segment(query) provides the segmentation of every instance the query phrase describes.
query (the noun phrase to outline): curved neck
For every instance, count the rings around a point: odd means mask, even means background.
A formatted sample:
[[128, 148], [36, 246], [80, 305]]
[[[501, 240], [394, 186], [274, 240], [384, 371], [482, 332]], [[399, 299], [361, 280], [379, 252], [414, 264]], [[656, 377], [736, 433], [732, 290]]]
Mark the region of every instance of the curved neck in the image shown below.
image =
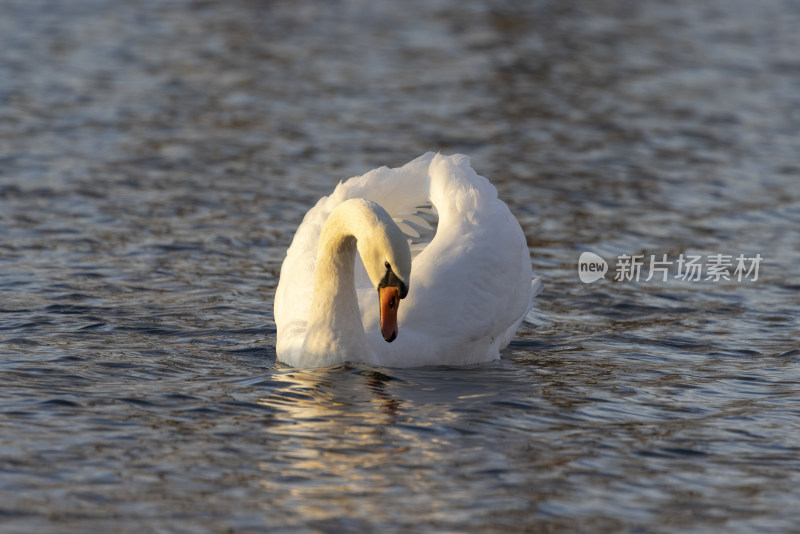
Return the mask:
[[350, 214], [334, 210], [323, 227], [319, 241], [314, 275], [312, 304], [303, 351], [306, 358], [315, 359], [314, 366], [329, 366], [355, 359], [364, 359], [361, 355], [357, 357], [352, 353], [370, 351], [366, 341], [354, 281], [354, 267], [357, 244], [354, 230], [358, 226]]

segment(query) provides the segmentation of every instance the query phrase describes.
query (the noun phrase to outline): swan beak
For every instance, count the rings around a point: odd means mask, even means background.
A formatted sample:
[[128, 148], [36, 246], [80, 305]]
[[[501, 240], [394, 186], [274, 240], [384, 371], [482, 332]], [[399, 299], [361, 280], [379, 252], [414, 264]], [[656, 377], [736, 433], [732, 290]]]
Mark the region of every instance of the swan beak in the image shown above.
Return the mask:
[[400, 300], [398, 287], [386, 286], [379, 289], [381, 331], [384, 339], [388, 342], [392, 342], [396, 338], [398, 333], [397, 312]]

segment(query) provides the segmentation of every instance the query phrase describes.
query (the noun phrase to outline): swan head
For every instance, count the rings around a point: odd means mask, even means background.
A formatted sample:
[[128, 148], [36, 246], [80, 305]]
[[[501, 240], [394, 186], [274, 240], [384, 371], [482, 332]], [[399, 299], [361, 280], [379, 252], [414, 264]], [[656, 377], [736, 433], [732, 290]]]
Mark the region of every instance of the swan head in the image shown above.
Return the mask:
[[402, 281], [394, 272], [390, 263], [388, 261], [384, 263], [386, 268], [385, 274], [378, 287], [380, 311], [381, 332], [386, 342], [392, 342], [397, 337], [398, 331], [397, 313], [399, 308], [400, 300], [406, 297], [408, 290], [408, 284]]
[[367, 235], [358, 236], [358, 250], [372, 284], [377, 289], [379, 297], [381, 332], [387, 342], [393, 341], [398, 335], [397, 313], [401, 299], [405, 298], [408, 294], [411, 269], [411, 255], [407, 238], [390, 216], [379, 204], [369, 201], [362, 201], [370, 213], [370, 224], [366, 225]]

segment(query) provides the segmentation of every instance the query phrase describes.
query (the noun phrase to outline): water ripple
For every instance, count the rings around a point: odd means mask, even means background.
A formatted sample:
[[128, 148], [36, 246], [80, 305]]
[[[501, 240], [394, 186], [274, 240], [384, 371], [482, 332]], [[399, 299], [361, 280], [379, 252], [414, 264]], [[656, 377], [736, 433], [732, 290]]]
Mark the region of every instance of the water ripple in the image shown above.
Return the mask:
[[[798, 170], [798, 7], [787, 1], [729, 6], [720, 2], [618, 5], [612, 2], [453, 2], [446, 0], [383, 3], [143, 1], [139, 2], [8, 0], [0, 6], [0, 503], [4, 529], [41, 532], [130, 530], [382, 532], [661, 531], [785, 532], [796, 528], [800, 465], [797, 279]], [[545, 290], [500, 362], [461, 369], [387, 369], [358, 366], [298, 371], [275, 362], [275, 328], [271, 304], [286, 249], [305, 211], [339, 181], [381, 165], [399, 165], [428, 150], [469, 153], [478, 172], [491, 178], [525, 230], [535, 271], [545, 276]], [[763, 256], [758, 282], [702, 281], [614, 281], [614, 259], [620, 255], [741, 254]], [[585, 286], [577, 278], [577, 257], [589, 250], [612, 263], [604, 281]]]

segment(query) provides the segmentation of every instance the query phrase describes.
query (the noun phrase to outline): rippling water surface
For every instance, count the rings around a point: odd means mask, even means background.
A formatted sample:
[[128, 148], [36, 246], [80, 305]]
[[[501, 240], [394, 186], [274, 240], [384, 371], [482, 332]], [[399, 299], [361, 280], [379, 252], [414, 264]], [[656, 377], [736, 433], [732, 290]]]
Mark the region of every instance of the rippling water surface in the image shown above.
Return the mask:
[[[798, 311], [800, 248], [800, 8], [791, 1], [630, 3], [583, 1], [487, 2], [143, 1], [139, 2], [7, 0], [0, 9], [0, 530], [11, 532], [131, 532], [310, 531], [329, 532], [790, 531], [800, 522], [800, 353]], [[340, 180], [384, 164], [398, 166], [429, 150], [468, 153], [479, 173], [491, 178], [526, 230], [535, 272], [545, 277], [545, 292], [501, 361], [476, 367], [397, 370], [354, 366], [308, 371], [276, 364], [272, 301], [283, 255], [305, 211]], [[666, 279], [613, 280], [622, 254], [677, 260], [681, 255], [762, 257], [757, 279], [682, 281], [674, 264]], [[578, 279], [577, 257], [588, 250], [610, 262], [606, 279], [585, 285]]]

